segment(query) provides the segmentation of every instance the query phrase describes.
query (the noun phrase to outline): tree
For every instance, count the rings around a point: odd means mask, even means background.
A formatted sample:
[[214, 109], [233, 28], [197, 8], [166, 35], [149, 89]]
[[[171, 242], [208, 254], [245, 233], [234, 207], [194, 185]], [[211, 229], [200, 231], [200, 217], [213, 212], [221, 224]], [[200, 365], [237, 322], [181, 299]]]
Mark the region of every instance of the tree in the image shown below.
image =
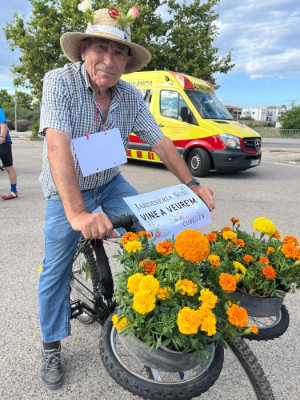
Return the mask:
[[14, 99], [12, 95], [10, 95], [6, 89], [0, 89], [0, 107], [2, 108], [6, 107], [10, 107], [10, 106], [14, 105]]
[[281, 129], [300, 129], [300, 106], [295, 106], [290, 110], [286, 111], [286, 112], [279, 120], [281, 123]]
[[[214, 72], [226, 73], [235, 65], [231, 63], [231, 50], [225, 58], [218, 55], [218, 49], [212, 45], [218, 35], [215, 22], [219, 16], [213, 12], [213, 7], [218, 4], [220, 0], [209, 0], [201, 5], [199, 0], [194, 0], [189, 6], [186, 1], [180, 4], [174, 0], [137, 0], [133, 2], [129, 0], [117, 0], [113, 2], [105, 0], [93, 0], [92, 5], [94, 10], [101, 8], [113, 6], [125, 13], [134, 5], [139, 9], [139, 16], [135, 22], [132, 35], [132, 40], [147, 48], [153, 56], [146, 70], [173, 70], [196, 76], [215, 83]], [[32, 13], [29, 19], [25, 24], [24, 17], [15, 12], [14, 19], [4, 27], [5, 35], [10, 44], [12, 51], [18, 46], [21, 52], [20, 65], [12, 65], [12, 70], [16, 77], [15, 84], [29, 87], [36, 98], [40, 99], [42, 91], [42, 80], [44, 75], [48, 70], [63, 66], [67, 61], [60, 48], [60, 37], [63, 32], [74, 31], [84, 31], [86, 26], [82, 13], [77, 8], [81, 0], [29, 0], [32, 5]], [[168, 19], [162, 17], [161, 10], [165, 10]]]

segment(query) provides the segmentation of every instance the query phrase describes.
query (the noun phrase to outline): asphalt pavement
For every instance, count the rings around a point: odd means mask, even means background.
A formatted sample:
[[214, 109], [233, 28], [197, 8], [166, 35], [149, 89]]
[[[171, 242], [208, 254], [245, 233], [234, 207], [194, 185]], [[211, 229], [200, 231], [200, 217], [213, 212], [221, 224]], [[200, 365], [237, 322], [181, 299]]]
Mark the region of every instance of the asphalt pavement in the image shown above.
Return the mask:
[[[65, 371], [65, 385], [60, 389], [53, 392], [44, 387], [39, 378], [41, 337], [39, 328], [37, 291], [38, 283], [38, 269], [44, 255], [44, 240], [42, 230], [44, 221], [45, 203], [38, 180], [42, 162], [42, 142], [27, 140], [12, 132], [14, 144], [13, 151], [19, 182], [20, 198], [12, 201], [0, 201], [0, 235], [1, 239], [0, 262], [1, 277], [0, 292], [1, 317], [0, 324], [0, 400], [56, 400], [60, 399], [73, 400], [120, 400], [134, 400], [139, 398], [125, 391], [110, 378], [103, 366], [99, 353], [99, 341], [100, 325], [85, 326], [76, 321], [72, 321], [72, 336], [63, 341], [62, 359]], [[241, 216], [246, 209], [243, 219], [247, 220], [247, 212], [253, 208], [265, 210], [272, 209], [272, 215], [279, 217], [279, 228], [289, 229], [287, 233], [300, 238], [298, 197], [300, 192], [300, 171], [299, 167], [300, 153], [298, 148], [291, 146], [283, 152], [278, 142], [275, 148], [263, 149], [262, 165], [250, 172], [232, 176], [212, 176], [203, 181], [209, 186], [215, 185], [218, 198], [224, 198], [215, 214], [220, 222], [229, 211], [229, 216]], [[287, 332], [281, 338], [267, 342], [248, 342], [251, 348], [258, 358], [272, 386], [276, 400], [300, 400], [300, 348], [299, 331], [300, 321], [299, 306], [300, 296], [299, 292], [287, 296], [285, 302], [291, 317], [290, 325]], [[201, 396], [201, 400], [226, 400], [255, 399], [249, 393], [247, 381], [234, 357], [226, 350], [225, 359], [225, 366], [219, 379], [209, 392]], [[153, 190], [157, 184], [176, 184], [176, 178], [170, 178], [169, 172], [158, 167], [151, 170], [157, 178], [153, 176], [148, 183], [149, 190]], [[141, 166], [141, 172], [137, 178], [135, 164], [124, 166], [124, 174], [129, 180], [134, 179], [138, 189], [148, 185], [143, 178], [145, 169]], [[0, 170], [0, 192], [6, 192], [8, 185], [7, 173]], [[262, 189], [260, 198], [255, 191], [255, 178], [272, 196], [267, 197]], [[111, 254], [116, 250], [112, 247], [107, 250]], [[291, 162], [296, 164], [280, 166]], [[282, 206], [283, 199], [287, 204]]]

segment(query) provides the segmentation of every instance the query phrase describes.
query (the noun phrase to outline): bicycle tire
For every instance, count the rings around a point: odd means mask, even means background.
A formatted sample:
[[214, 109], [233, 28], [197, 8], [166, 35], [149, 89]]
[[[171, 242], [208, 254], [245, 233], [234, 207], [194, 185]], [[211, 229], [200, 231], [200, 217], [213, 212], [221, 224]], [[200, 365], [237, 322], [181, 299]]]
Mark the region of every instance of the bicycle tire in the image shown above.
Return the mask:
[[254, 323], [258, 322], [257, 323], [259, 329], [258, 334], [251, 333], [243, 336], [245, 338], [249, 340], [262, 341], [272, 340], [281, 336], [285, 333], [289, 325], [290, 318], [289, 317], [289, 313], [285, 305], [283, 304], [277, 316], [273, 316], [276, 318], [273, 324], [264, 326], [258, 325], [260, 320], [256, 318], [252, 317]]
[[[94, 305], [92, 301], [88, 301], [87, 297], [78, 291], [77, 287], [85, 293], [90, 296], [90, 298], [94, 297], [93, 285], [90, 277], [86, 282], [86, 274], [84, 269], [82, 266], [82, 257], [83, 257], [88, 266], [89, 270], [93, 268], [97, 268], [97, 265], [93, 250], [88, 246], [82, 247], [80, 240], [77, 245], [72, 267], [71, 284], [71, 300], [79, 300], [82, 302], [89, 302], [92, 309]], [[80, 315], [75, 318], [83, 324], [88, 325], [94, 323], [97, 319], [96, 315], [93, 315], [85, 311]]]
[[[141, 365], [143, 368], [144, 376], [134, 370], [138, 362], [137, 358], [133, 358], [133, 362], [131, 367], [125, 366], [116, 349], [117, 348], [116, 339], [118, 334], [111, 321], [111, 318], [108, 318], [102, 329], [100, 337], [100, 353], [102, 361], [111, 378], [126, 390], [144, 399], [153, 400], [172, 400], [175, 398], [178, 400], [189, 400], [200, 395], [209, 389], [218, 378], [222, 369], [224, 358], [224, 348], [220, 345], [216, 345], [214, 353], [209, 364], [199, 376], [183, 381], [174, 383], [159, 381], [155, 380], [149, 367]], [[125, 349], [120, 342], [121, 351]], [[129, 363], [127, 354], [124, 359]]]
[[264, 372], [261, 366], [256, 357], [248, 345], [243, 338], [239, 337], [232, 342], [228, 342], [228, 344], [243, 367], [251, 383], [256, 394], [258, 400], [274, 400], [275, 398], [269, 382], [266, 377]]

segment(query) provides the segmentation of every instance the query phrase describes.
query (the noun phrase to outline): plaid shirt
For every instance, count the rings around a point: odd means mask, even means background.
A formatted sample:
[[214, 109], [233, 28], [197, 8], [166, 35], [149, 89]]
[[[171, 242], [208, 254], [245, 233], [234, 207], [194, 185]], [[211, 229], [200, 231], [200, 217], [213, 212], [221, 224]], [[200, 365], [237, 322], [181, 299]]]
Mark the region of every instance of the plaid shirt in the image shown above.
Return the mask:
[[[103, 123], [103, 117], [99, 106], [96, 107], [96, 100], [95, 93], [90, 82], [83, 62], [73, 64], [67, 64], [62, 68], [56, 69], [47, 73], [44, 79], [40, 126], [41, 134], [45, 136], [45, 128], [52, 128], [65, 132], [73, 138], [82, 137], [88, 133], [92, 134], [103, 130], [102, 126], [107, 130], [114, 128], [119, 129], [126, 150], [130, 133], [134, 133], [139, 136], [142, 141], [154, 146], [164, 137], [154, 118], [147, 107], [140, 92], [130, 84], [121, 80], [111, 89], [112, 100], [107, 119]], [[71, 146], [80, 191], [96, 188], [111, 181], [120, 171], [118, 167], [109, 169], [89, 176], [83, 177], [73, 146]], [[47, 141], [45, 137], [43, 152], [43, 166], [40, 181], [46, 198], [58, 193], [53, 181], [47, 156]]]

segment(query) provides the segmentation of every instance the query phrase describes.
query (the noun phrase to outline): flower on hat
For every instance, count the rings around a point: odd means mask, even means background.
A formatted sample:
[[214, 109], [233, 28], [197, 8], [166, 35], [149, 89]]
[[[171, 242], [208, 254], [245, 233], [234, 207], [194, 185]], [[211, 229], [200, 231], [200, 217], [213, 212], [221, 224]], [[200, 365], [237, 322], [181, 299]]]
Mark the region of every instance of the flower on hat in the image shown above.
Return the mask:
[[87, 22], [90, 22], [93, 26], [94, 20], [93, 13], [91, 8], [91, 4], [90, 4], [89, 0], [84, 0], [78, 5], [78, 9], [84, 13], [84, 18], [85, 18]]
[[116, 16], [116, 18], [118, 21], [120, 25], [121, 29], [124, 29], [126, 25], [127, 25], [133, 22], [137, 18], [138, 14], [139, 13], [137, 8], [136, 7], [132, 7], [127, 13], [125, 18], [123, 18], [119, 15], [120, 16]]

